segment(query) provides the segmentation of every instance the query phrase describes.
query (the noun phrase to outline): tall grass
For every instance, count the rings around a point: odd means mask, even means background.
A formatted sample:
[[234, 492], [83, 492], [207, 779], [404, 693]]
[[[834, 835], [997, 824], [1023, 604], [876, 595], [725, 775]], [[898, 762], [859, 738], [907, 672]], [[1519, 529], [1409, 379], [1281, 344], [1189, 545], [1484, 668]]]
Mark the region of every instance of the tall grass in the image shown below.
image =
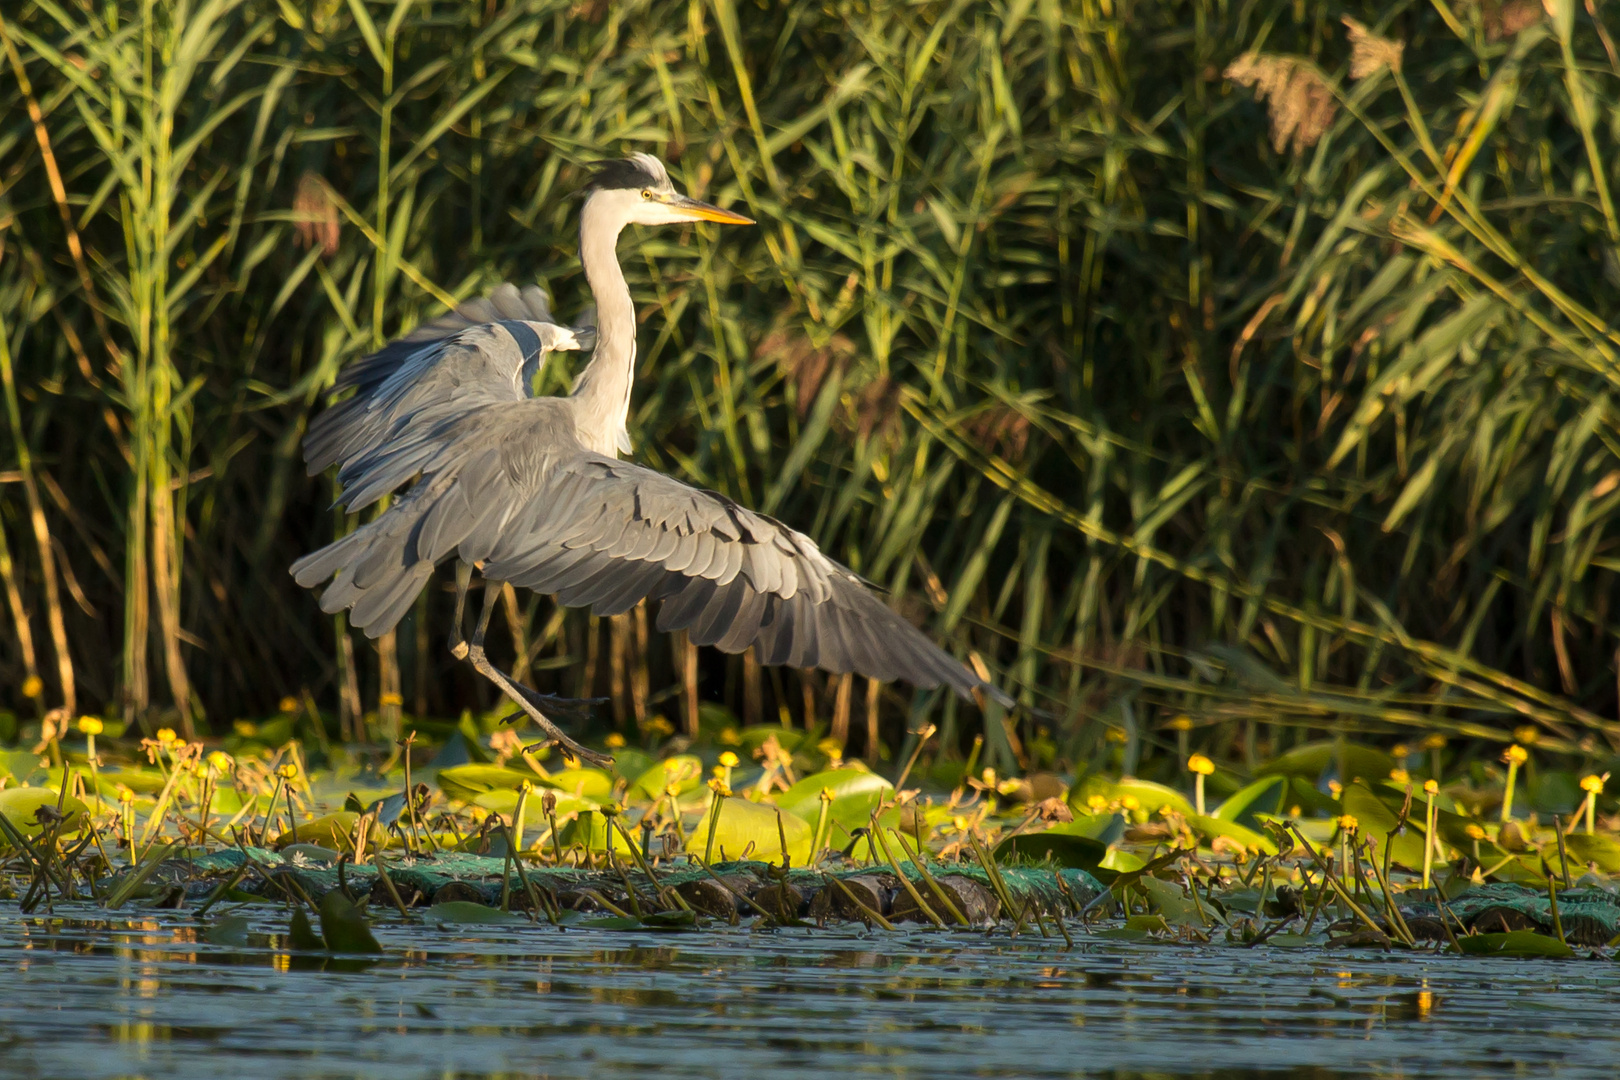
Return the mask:
[[[1365, 7], [1353, 27], [1323, 2], [1039, 3], [429, 2], [37, 3], [5, 22], [10, 75], [0, 81], [0, 305], [20, 398], [8, 440], [0, 561], [8, 591], [7, 684], [21, 688], [47, 638], [60, 661], [39, 702], [152, 712], [161, 705], [217, 725], [305, 686], [332, 707], [454, 711], [480, 692], [439, 649], [449, 610], [436, 590], [381, 651], [321, 618], [284, 572], [293, 556], [333, 536], [329, 486], [303, 478], [296, 443], [337, 367], [451, 302], [507, 279], [548, 282], [566, 313], [585, 300], [573, 239], [582, 162], [632, 147], [662, 153], [688, 191], [738, 202], [764, 224], [750, 235], [646, 233], [624, 247], [645, 318], [632, 436], [644, 460], [798, 523], [1035, 709], [985, 724], [987, 764], [1087, 759], [1111, 730], [1131, 762], [1178, 743], [1169, 721], [1189, 716], [1198, 742], [1262, 753], [1313, 727], [1502, 738], [1526, 722], [1569, 751], [1614, 748], [1617, 547], [1620, 234], [1614, 203], [1620, 60], [1599, 6], [1458, 0]], [[609, 624], [515, 597], [505, 623], [542, 686], [612, 692], [619, 724], [697, 717], [660, 688], [691, 694], [694, 668], [629, 616]], [[980, 729], [955, 703], [787, 678], [709, 657], [702, 691], [758, 721], [813, 708], [864, 744], [859, 709], [890, 743], [931, 708], [956, 746]]]

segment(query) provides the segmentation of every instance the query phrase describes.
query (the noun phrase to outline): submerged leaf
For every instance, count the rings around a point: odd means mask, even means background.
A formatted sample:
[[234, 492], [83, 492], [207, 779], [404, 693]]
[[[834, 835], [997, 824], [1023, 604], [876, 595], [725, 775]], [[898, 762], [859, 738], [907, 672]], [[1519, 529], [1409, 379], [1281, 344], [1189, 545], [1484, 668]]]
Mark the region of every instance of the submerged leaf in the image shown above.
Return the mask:
[[475, 924], [488, 925], [504, 925], [521, 924], [529, 922], [524, 916], [511, 912], [469, 901], [447, 901], [433, 904], [422, 913], [425, 922], [449, 925]]
[[373, 935], [363, 909], [334, 889], [322, 898], [319, 907], [322, 933], [329, 951], [345, 953], [382, 953], [382, 947]]
[[1457, 938], [1457, 946], [1463, 954], [1520, 957], [1568, 958], [1574, 955], [1574, 949], [1553, 937], [1528, 930], [1516, 930], [1503, 933], [1475, 934]]
[[237, 915], [227, 915], [220, 918], [204, 932], [204, 940], [212, 944], [228, 946], [246, 946], [250, 943], [248, 932], [249, 924], [247, 918]]
[[326, 951], [325, 941], [314, 929], [303, 907], [294, 908], [291, 918], [289, 940], [290, 946], [294, 951], [317, 952]]

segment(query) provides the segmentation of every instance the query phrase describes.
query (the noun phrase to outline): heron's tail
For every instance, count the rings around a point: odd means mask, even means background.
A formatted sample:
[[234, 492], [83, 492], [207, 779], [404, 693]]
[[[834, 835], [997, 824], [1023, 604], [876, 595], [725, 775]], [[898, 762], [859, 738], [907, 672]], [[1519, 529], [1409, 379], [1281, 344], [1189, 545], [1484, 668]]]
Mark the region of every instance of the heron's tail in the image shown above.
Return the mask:
[[421, 515], [408, 512], [411, 508], [404, 502], [354, 532], [296, 561], [290, 569], [299, 585], [310, 588], [333, 579], [320, 598], [320, 608], [330, 615], [349, 608], [351, 623], [373, 639], [391, 630], [399, 623], [433, 573], [435, 562], [416, 557], [413, 535]]
[[[397, 626], [439, 563], [453, 556], [479, 566], [495, 548], [511, 510], [506, 502], [490, 496], [489, 486], [499, 483], [501, 474], [494, 461], [462, 461], [446, 473], [423, 478], [382, 515], [343, 538], [295, 562], [290, 569], [299, 585], [312, 588], [332, 579], [319, 601], [323, 611], [333, 614], [349, 608], [351, 623], [375, 638]], [[460, 466], [485, 479], [485, 484], [469, 484], [457, 473]]]

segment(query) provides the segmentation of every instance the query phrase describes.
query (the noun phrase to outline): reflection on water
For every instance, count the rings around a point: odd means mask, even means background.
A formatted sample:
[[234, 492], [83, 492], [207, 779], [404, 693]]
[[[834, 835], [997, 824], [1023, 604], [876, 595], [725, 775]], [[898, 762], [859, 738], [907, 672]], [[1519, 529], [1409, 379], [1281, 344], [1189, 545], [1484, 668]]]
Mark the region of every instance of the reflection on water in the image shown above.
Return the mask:
[[1078, 940], [1072, 952], [1057, 941], [963, 933], [721, 929], [675, 936], [500, 926], [378, 928], [387, 952], [380, 960], [327, 960], [282, 952], [285, 917], [273, 908], [254, 908], [250, 946], [215, 946], [183, 912], [113, 918], [92, 908], [28, 917], [0, 910], [0, 1073], [24, 1077], [268, 1077], [769, 1076], [774, 1080], [850, 1073], [908, 1077], [1246, 1076], [1261, 1068], [1296, 1077], [1613, 1076], [1620, 1057], [1620, 968], [1610, 962], [1397, 958], [1378, 953], [1175, 947]]

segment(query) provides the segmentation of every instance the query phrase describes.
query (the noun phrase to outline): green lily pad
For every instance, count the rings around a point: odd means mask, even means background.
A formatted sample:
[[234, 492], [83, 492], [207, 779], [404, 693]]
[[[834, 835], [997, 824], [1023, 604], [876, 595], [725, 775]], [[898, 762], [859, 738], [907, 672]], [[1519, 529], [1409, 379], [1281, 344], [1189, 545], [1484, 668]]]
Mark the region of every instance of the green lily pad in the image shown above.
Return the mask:
[[[510, 819], [515, 814], [520, 792], [513, 789], [502, 789], [481, 793], [470, 800], [472, 804]], [[553, 813], [560, 819], [566, 814], [575, 814], [597, 809], [603, 804], [595, 799], [582, 798], [563, 792], [551, 792], [555, 798]], [[531, 790], [525, 808], [525, 828], [531, 835], [536, 826], [544, 824], [547, 820], [542, 801], [542, 793], [538, 790]]]
[[1209, 816], [1220, 821], [1252, 825], [1254, 819], [1250, 809], [1273, 810], [1277, 799], [1287, 785], [1284, 776], [1267, 776], [1254, 781], [1235, 792], [1222, 802]]
[[1144, 874], [1133, 885], [1146, 894], [1157, 911], [1156, 919], [1178, 926], [1188, 926], [1201, 929], [1208, 927], [1213, 922], [1208, 909], [1204, 908], [1193, 898], [1183, 893], [1181, 886]]
[[846, 833], [867, 825], [873, 812], [881, 800], [893, 795], [893, 786], [886, 780], [866, 770], [846, 767], [813, 774], [802, 779], [776, 798], [776, 804], [784, 810], [813, 823], [819, 820], [822, 789], [830, 790], [832, 797], [829, 807], [829, 819], [841, 826]]
[[1620, 873], [1620, 839], [1610, 835], [1589, 835], [1577, 833], [1565, 837], [1566, 852], [1570, 861], [1580, 865], [1595, 864], [1600, 871], [1611, 874]]
[[1101, 870], [1117, 875], [1141, 870], [1146, 865], [1146, 861], [1132, 853], [1111, 847], [1098, 865]]
[[612, 751], [613, 761], [610, 770], [618, 780], [632, 781], [654, 766], [657, 762], [653, 755], [634, 747], [623, 747]]
[[46, 773], [39, 756], [25, 751], [16, 751], [0, 750], [0, 777], [11, 777], [14, 786], [28, 783], [37, 778], [43, 778]]
[[448, 798], [471, 801], [480, 794], [493, 790], [517, 790], [525, 780], [533, 785], [541, 782], [538, 775], [526, 767], [521, 771], [500, 766], [485, 764], [465, 764], [439, 770], [436, 776], [436, 783]]
[[[111, 794], [116, 794], [118, 788], [125, 787], [137, 794], [154, 796], [160, 793], [166, 783], [166, 777], [155, 769], [127, 768], [100, 769], [98, 776], [101, 788]], [[216, 799], [225, 792], [220, 791], [216, 793]]]
[[667, 788], [673, 784], [677, 790], [677, 797], [684, 795], [702, 786], [705, 772], [702, 760], [695, 755], [686, 754], [673, 756], [655, 764], [637, 777], [629, 789], [629, 798], [640, 801], [653, 801], [664, 798]]
[[1234, 821], [1194, 814], [1187, 817], [1188, 824], [1206, 841], [1211, 841], [1220, 836], [1240, 844], [1249, 851], [1260, 851], [1266, 854], [1277, 854], [1276, 843], [1269, 837]]
[[1344, 812], [1356, 818], [1361, 834], [1376, 841], [1378, 848], [1378, 858], [1382, 861], [1384, 843], [1390, 843], [1390, 860], [1409, 869], [1421, 869], [1424, 859], [1423, 805], [1415, 800], [1404, 830], [1390, 838], [1390, 832], [1396, 828], [1398, 817], [1372, 789], [1359, 780], [1344, 787], [1341, 800]]
[[1193, 805], [1183, 793], [1164, 785], [1134, 777], [1124, 777], [1116, 781], [1094, 774], [1076, 783], [1069, 793], [1068, 804], [1080, 813], [1090, 813], [1090, 798], [1097, 795], [1110, 804], [1120, 802], [1128, 796], [1135, 799], [1140, 810], [1152, 815], [1166, 806], [1186, 816], [1195, 812]]
[[[747, 858], [775, 864], [782, 863], [782, 837], [785, 833], [787, 853], [794, 866], [804, 866], [809, 860], [814, 828], [805, 819], [780, 807], [757, 804], [742, 798], [733, 797], [721, 799], [711, 854], [714, 861]], [[697, 825], [688, 832], [686, 847], [687, 852], [702, 856], [709, 845], [710, 811], [706, 810]], [[781, 831], [777, 828], [780, 816]]]
[[611, 797], [615, 781], [614, 777], [604, 770], [593, 768], [569, 768], [550, 773], [549, 777], [537, 780], [538, 784], [572, 795], [602, 801]]
[[[0, 789], [0, 812], [23, 835], [31, 837], [40, 833], [46, 827], [36, 819], [35, 813], [42, 808], [54, 813], [59, 803], [59, 791], [46, 787]], [[69, 794], [61, 803], [66, 820], [62, 824], [62, 834], [76, 829], [87, 810], [86, 804]]]
[[1257, 768], [1256, 777], [1279, 775], [1302, 778], [1313, 783], [1330, 769], [1337, 773], [1342, 784], [1358, 778], [1371, 782], [1382, 781], [1397, 767], [1394, 758], [1384, 750], [1356, 743], [1329, 739], [1315, 742], [1296, 747]]
[[1528, 930], [1516, 930], [1511, 932], [1468, 935], [1457, 939], [1457, 946], [1464, 954], [1486, 956], [1530, 957], [1547, 958], [1566, 958], [1574, 956], [1574, 950], [1565, 943], [1551, 936]]
[[[294, 829], [285, 831], [276, 839], [275, 846], [279, 849], [294, 845], [314, 845], [339, 852], [354, 850], [353, 840], [360, 815], [352, 811], [340, 811], [298, 824]], [[367, 843], [375, 844], [382, 842], [386, 835], [380, 827], [373, 824]]]
[[1041, 832], [1024, 834], [1006, 839], [996, 846], [994, 853], [997, 861], [1007, 861], [1014, 856], [1034, 862], [1040, 862], [1050, 859], [1059, 866], [1085, 870], [1096, 875], [1109, 851], [1108, 845], [1099, 840], [1072, 830], [1072, 823], [1057, 826]]

